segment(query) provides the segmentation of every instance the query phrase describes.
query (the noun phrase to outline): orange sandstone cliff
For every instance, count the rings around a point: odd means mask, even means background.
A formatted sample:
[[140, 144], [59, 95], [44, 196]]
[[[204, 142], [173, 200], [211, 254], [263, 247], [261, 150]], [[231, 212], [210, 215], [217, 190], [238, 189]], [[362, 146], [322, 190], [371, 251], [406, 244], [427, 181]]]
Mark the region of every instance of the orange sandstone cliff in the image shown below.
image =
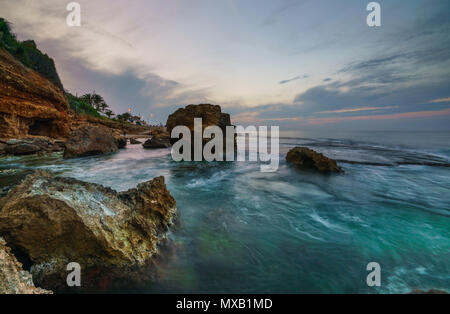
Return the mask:
[[48, 80], [33, 70], [26, 67], [5, 50], [0, 47], [0, 138], [22, 138], [32, 135], [59, 138], [67, 137], [70, 131], [68, 113], [69, 107], [67, 99], [63, 91]]

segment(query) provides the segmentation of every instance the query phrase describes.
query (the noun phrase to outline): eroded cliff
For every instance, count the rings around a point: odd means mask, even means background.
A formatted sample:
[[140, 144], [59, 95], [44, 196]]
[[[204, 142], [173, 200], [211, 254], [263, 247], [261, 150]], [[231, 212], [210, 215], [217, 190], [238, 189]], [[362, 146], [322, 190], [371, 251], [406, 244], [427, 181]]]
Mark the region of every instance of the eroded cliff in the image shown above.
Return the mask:
[[68, 103], [64, 92], [37, 72], [24, 66], [21, 62], [16, 59], [8, 52], [4, 49], [0, 48], [0, 138], [20, 138], [32, 135], [43, 136], [54, 138], [66, 137], [69, 133], [68, 116]]

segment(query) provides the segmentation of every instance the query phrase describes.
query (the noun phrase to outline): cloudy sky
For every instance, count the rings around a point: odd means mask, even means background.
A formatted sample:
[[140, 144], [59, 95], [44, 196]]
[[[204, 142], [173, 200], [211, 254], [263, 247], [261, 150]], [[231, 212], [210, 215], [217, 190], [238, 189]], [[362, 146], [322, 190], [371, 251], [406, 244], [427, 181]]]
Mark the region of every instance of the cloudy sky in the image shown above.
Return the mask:
[[59, 0], [0, 0], [0, 15], [10, 21], [19, 39], [34, 39], [39, 48], [54, 58], [65, 88], [76, 94], [95, 91], [103, 95], [115, 112], [120, 113], [131, 107], [134, 113], [143, 115], [153, 122], [164, 122], [173, 109], [191, 103], [216, 103], [232, 115], [234, 124], [280, 125], [282, 130], [320, 130], [330, 132], [338, 130], [450, 130], [450, 0], [377, 1], [381, 4], [381, 27], [371, 29], [366, 23], [368, 0], [185, 0], [80, 0], [82, 27], [67, 27], [66, 22], [66, 5], [71, 1]]

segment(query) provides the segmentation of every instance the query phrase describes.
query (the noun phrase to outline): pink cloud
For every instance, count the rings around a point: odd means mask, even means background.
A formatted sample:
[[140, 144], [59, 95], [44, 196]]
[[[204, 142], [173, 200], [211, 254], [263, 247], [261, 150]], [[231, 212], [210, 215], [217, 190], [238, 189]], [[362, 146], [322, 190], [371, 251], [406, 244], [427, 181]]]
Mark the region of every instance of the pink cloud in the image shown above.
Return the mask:
[[319, 114], [341, 113], [355, 112], [362, 111], [367, 111], [382, 110], [398, 108], [398, 106], [385, 106], [383, 107], [370, 107], [350, 108], [346, 108], [338, 110], [333, 110], [317, 112]]
[[446, 98], [444, 98], [431, 100], [427, 103], [445, 103], [450, 102], [450, 97]]
[[450, 109], [444, 109], [442, 110], [426, 111], [412, 112], [398, 113], [394, 114], [374, 115], [359, 116], [345, 117], [321, 118], [312, 118], [308, 119], [309, 124], [318, 125], [334, 123], [345, 121], [371, 120], [386, 120], [391, 119], [414, 118], [422, 118], [433, 117], [437, 116], [450, 115]]

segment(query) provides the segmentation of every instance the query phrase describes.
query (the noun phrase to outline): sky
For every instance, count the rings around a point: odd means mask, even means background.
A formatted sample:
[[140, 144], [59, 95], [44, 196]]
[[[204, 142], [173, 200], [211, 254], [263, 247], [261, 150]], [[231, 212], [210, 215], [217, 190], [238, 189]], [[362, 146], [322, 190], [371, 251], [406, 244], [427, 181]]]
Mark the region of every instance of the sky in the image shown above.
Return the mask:
[[230, 113], [234, 124], [251, 125], [279, 125], [282, 131], [317, 131], [330, 133], [340, 131], [381, 131], [386, 130], [419, 131], [450, 130], [450, 0], [377, 1], [381, 4], [381, 27], [369, 27], [366, 22], [368, 0], [175, 0], [81, 0], [81, 27], [69, 27], [66, 23], [68, 0], [0, 0], [0, 15], [12, 23], [14, 31], [20, 40], [33, 39], [41, 50], [53, 57], [65, 88], [78, 95], [95, 91], [103, 96], [115, 113], [124, 113], [128, 108], [153, 123], [166, 122], [167, 116], [177, 108], [188, 104], [209, 103], [221, 105], [223, 111]]

